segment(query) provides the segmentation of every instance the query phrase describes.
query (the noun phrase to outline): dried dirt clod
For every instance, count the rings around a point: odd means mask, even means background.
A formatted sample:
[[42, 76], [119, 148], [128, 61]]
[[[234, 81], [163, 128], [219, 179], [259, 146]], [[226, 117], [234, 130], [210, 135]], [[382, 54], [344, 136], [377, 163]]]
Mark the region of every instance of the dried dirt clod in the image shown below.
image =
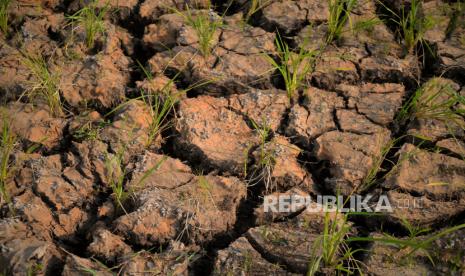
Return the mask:
[[188, 275], [188, 268], [190, 255], [184, 247], [183, 244], [173, 240], [169, 245], [167, 249], [160, 253], [152, 254], [146, 251], [140, 251], [131, 256], [127, 256], [122, 262], [123, 263], [122, 270], [122, 275], [135, 276], [145, 274], [176, 275]]
[[288, 139], [282, 136], [278, 135], [264, 145], [260, 145], [253, 153], [255, 168], [256, 172], [252, 173], [256, 181], [264, 181], [267, 190], [266, 193], [277, 191], [283, 192], [292, 188], [297, 187], [309, 193], [316, 194], [317, 190], [316, 185], [313, 181], [310, 173], [300, 164], [298, 159], [301, 152], [301, 149], [290, 143]]
[[176, 46], [179, 31], [182, 27], [184, 23], [183, 17], [177, 14], [171, 13], [160, 16], [158, 24], [150, 24], [146, 26], [144, 31], [143, 42], [146, 47], [153, 49], [157, 51], [163, 51], [170, 48]]
[[463, 3], [453, 3], [446, 1], [429, 1], [422, 4], [422, 11], [429, 20], [434, 23], [424, 34], [424, 38], [431, 46], [429, 50], [431, 55], [431, 61], [434, 66], [431, 69], [438, 75], [444, 75], [455, 79], [461, 82], [461, 77], [465, 72], [465, 37], [464, 33], [465, 27], [465, 17], [463, 11]]
[[176, 99], [182, 98], [186, 98], [186, 93], [178, 91], [175, 84], [173, 80], [161, 74], [157, 74], [159, 75], [154, 76], [150, 79], [145, 79], [141, 81], [136, 81], [136, 85], [138, 89], [142, 91], [146, 94], [156, 95], [159, 96], [165, 93], [169, 94], [171, 96]]
[[77, 204], [82, 204], [86, 198], [90, 197], [93, 192], [93, 179], [82, 176], [75, 167], [63, 167], [62, 160], [60, 155], [52, 155], [47, 157], [43, 157], [36, 161], [30, 161], [30, 167], [35, 171], [34, 189], [37, 193], [44, 197], [60, 211], [66, 210]]
[[12, 0], [8, 6], [8, 12], [10, 19], [14, 25], [19, 24], [23, 19], [27, 17], [32, 18], [40, 17], [46, 15], [52, 15], [54, 10], [58, 9], [62, 4], [62, 0], [31, 1]]
[[311, 141], [313, 139], [328, 131], [337, 129], [333, 116], [336, 109], [345, 107], [344, 99], [340, 97], [335, 93], [311, 87], [304, 91], [304, 100], [302, 105], [294, 105], [289, 112], [289, 120], [285, 132], [287, 136], [292, 138], [300, 145], [306, 149], [310, 147]]
[[207, 96], [203, 96], [195, 98], [187, 99], [180, 102], [178, 114], [176, 122], [176, 130], [179, 136], [175, 140], [175, 146], [184, 157], [192, 162], [198, 163], [207, 168], [214, 168], [236, 174], [242, 173], [249, 149], [253, 146], [258, 144], [258, 136], [245, 122], [243, 116], [239, 115], [228, 108], [227, 100], [223, 98], [215, 98]]
[[[194, 178], [191, 168], [183, 163], [178, 159], [170, 158], [163, 155], [155, 154], [147, 151], [144, 155], [139, 157], [136, 163], [135, 169], [134, 169], [131, 182], [127, 186], [136, 191], [148, 188], [155, 188], [174, 189], [187, 183]], [[153, 173], [147, 175], [146, 173], [153, 170]]]
[[429, 1], [422, 3], [421, 7], [424, 14], [424, 16], [428, 17], [434, 23], [430, 28], [426, 30], [424, 35], [424, 39], [430, 42], [441, 42], [446, 40], [447, 30], [451, 20], [453, 14], [452, 5], [451, 5], [440, 0], [434, 1]]
[[384, 128], [382, 132], [370, 135], [358, 134], [347, 132], [333, 131], [325, 133], [316, 139], [314, 153], [317, 159], [329, 161], [329, 166], [330, 176], [325, 179], [326, 184], [328, 188], [335, 192], [339, 192], [343, 195], [349, 194], [355, 189], [361, 185], [373, 166], [376, 159], [381, 157], [381, 153], [382, 147], [390, 140], [390, 132]]
[[465, 200], [460, 198], [458, 199], [434, 200], [430, 199], [426, 196], [419, 196], [394, 190], [390, 190], [386, 194], [392, 207], [393, 213], [386, 213], [386, 216], [382, 220], [398, 226], [406, 221], [412, 225], [420, 227], [431, 227], [438, 225], [447, 221], [451, 218], [457, 216], [465, 210]]
[[[154, 119], [149, 106], [140, 100], [130, 100], [116, 110], [113, 120], [113, 123], [102, 130], [101, 135], [102, 140], [108, 143], [113, 151], [117, 153], [122, 153], [125, 161], [127, 161], [130, 157], [142, 152], [147, 148], [158, 148], [161, 143], [161, 133], [156, 134], [152, 142], [149, 137], [149, 132]], [[151, 144], [147, 144], [151, 141]]]
[[[362, 267], [365, 273], [378, 276], [385, 275], [428, 275], [435, 274], [433, 269], [428, 260], [426, 255], [419, 251], [415, 252], [410, 258], [406, 258], [406, 253], [394, 246], [383, 242], [376, 241], [372, 244]], [[386, 237], [379, 233], [374, 233], [370, 237], [381, 239]]]
[[314, 72], [309, 76], [317, 87], [333, 90], [337, 84], [343, 83], [356, 84], [360, 79], [360, 77], [356, 65], [361, 57], [365, 55], [363, 51], [353, 48], [343, 49], [331, 50], [324, 52], [322, 56], [316, 64]]
[[261, 254], [256, 251], [245, 237], [240, 237], [227, 248], [219, 251], [215, 264], [213, 275], [223, 275], [229, 273], [233, 275], [249, 274], [252, 275], [294, 275], [286, 271], [278, 265], [269, 262], [262, 257]]
[[18, 50], [14, 48], [9, 46], [6, 41], [0, 38], [0, 101], [4, 102], [17, 99], [29, 88], [30, 80], [30, 72], [23, 62], [24, 58]]
[[164, 14], [169, 13], [173, 13], [173, 10], [178, 9], [176, 10], [184, 11], [187, 5], [191, 10], [196, 9], [209, 8], [210, 0], [200, 0], [196, 1], [184, 0], [176, 0], [167, 2], [163, 0], [148, 1], [148, 0], [141, 3], [139, 11], [139, 15], [141, 19], [147, 22], [154, 22], [158, 20]]
[[88, 246], [87, 250], [93, 255], [100, 259], [102, 259], [115, 264], [117, 260], [121, 260], [123, 257], [133, 253], [131, 247], [125, 243], [121, 237], [116, 235], [112, 233], [108, 230], [102, 227], [98, 227], [92, 234], [92, 243]]
[[311, 24], [320, 23], [326, 21], [329, 16], [329, 7], [327, 2], [310, 0], [300, 1], [289, 1], [274, 1], [263, 9], [263, 13], [261, 21], [261, 25], [270, 30], [278, 29], [286, 33], [292, 33], [301, 29], [310, 22]]
[[260, 126], [266, 126], [275, 132], [279, 129], [284, 118], [286, 111], [290, 106], [290, 101], [285, 91], [275, 89], [269, 90], [261, 90], [255, 89], [248, 93], [237, 95], [233, 95], [228, 98], [230, 108], [243, 114]]
[[217, 235], [226, 234], [232, 230], [236, 220], [236, 213], [241, 202], [245, 198], [246, 190], [245, 185], [237, 179], [211, 176], [204, 176], [195, 178], [188, 183], [173, 190], [155, 188], [143, 190], [137, 195], [138, 206], [137, 210], [119, 218], [114, 223], [116, 231], [136, 244], [148, 246], [164, 243], [172, 239], [178, 239], [190, 242], [201, 243], [210, 241]]
[[106, 14], [105, 19], [110, 19], [116, 23], [122, 21], [126, 21], [131, 20], [131, 17], [135, 16], [135, 11], [139, 1], [135, 0], [119, 1], [120, 0], [100, 1], [93, 2], [88, 0], [85, 1], [75, 0], [69, 4], [67, 9], [69, 14], [73, 14], [84, 7], [92, 3], [99, 9], [107, 8], [109, 10]]
[[53, 217], [53, 214], [49, 207], [38, 197], [33, 194], [30, 190], [25, 190], [27, 191], [19, 196], [16, 196], [13, 200], [13, 206], [15, 211], [21, 218], [23, 220], [32, 226], [32, 231], [36, 236], [42, 240], [52, 240], [51, 234], [49, 229], [51, 228], [54, 230], [61, 231], [60, 227], [57, 227]]
[[[61, 118], [54, 118], [51, 114], [48, 107], [43, 105], [34, 106], [31, 104], [26, 104], [15, 102], [0, 108], [0, 110], [4, 110], [7, 121], [11, 121], [12, 131], [29, 146], [35, 144], [43, 145], [46, 150], [56, 149], [61, 146], [61, 142], [63, 138], [63, 130], [66, 125], [66, 120]], [[4, 114], [0, 114], [1, 117]]]
[[449, 139], [444, 139], [437, 142], [436, 145], [436, 146], [447, 149], [448, 150], [455, 154], [459, 155], [460, 156], [465, 156], [465, 142], [456, 138], [447, 138]]
[[431, 199], [442, 200], [454, 198], [462, 198], [465, 190], [464, 184], [465, 182], [465, 165], [463, 160], [437, 153], [431, 152], [417, 148], [410, 144], [405, 144], [401, 149], [399, 153], [400, 164], [395, 169], [386, 180], [385, 187], [396, 188], [406, 192], [415, 194], [426, 195]]
[[359, 69], [362, 80], [366, 82], [383, 83], [383, 82], [400, 83], [407, 84], [413, 87], [420, 75], [419, 64], [416, 56], [408, 56], [402, 59], [394, 56], [385, 55], [381, 56], [371, 56], [362, 59], [359, 64]]
[[393, 122], [396, 112], [401, 108], [403, 99], [405, 95], [405, 90], [404, 86], [400, 84], [390, 83], [377, 84], [373, 83], [366, 83], [358, 86], [343, 84], [337, 86], [336, 90], [344, 96], [348, 98], [348, 108], [355, 109], [361, 114], [363, 114], [376, 124], [386, 126]]
[[[280, 212], [278, 206], [276, 210], [270, 208], [265, 211], [265, 202], [254, 209], [254, 214], [256, 218], [255, 225], [262, 225], [272, 223], [285, 218], [299, 213], [303, 211], [307, 207], [303, 205], [301, 206], [296, 206], [295, 210], [290, 210], [287, 212]], [[270, 199], [274, 198], [279, 199], [280, 195], [281, 196], [289, 198], [293, 197], [295, 198], [299, 197], [304, 198], [311, 196], [307, 192], [297, 187], [294, 187], [284, 192], [274, 192], [268, 195]], [[277, 204], [279, 204], [279, 200], [277, 200]], [[263, 200], [267, 200], [266, 198]]]
[[135, 211], [120, 217], [114, 223], [115, 230], [133, 243], [145, 246], [151, 246], [164, 243], [172, 239], [198, 243], [207, 242], [217, 235], [225, 234], [231, 231], [236, 221], [236, 212], [246, 194], [246, 185], [236, 178], [228, 178], [216, 176], [195, 176], [190, 173], [190, 169], [178, 160], [168, 158], [142, 182], [141, 178], [161, 161], [162, 156], [148, 153], [136, 167], [134, 178], [129, 185], [135, 192]]
[[62, 264], [62, 255], [53, 243], [36, 238], [29, 230], [27, 225], [16, 219], [3, 219], [0, 223], [0, 244], [2, 248], [2, 254], [0, 254], [0, 265], [2, 272], [11, 275], [27, 275], [31, 270], [38, 275], [49, 275], [57, 272]]
[[96, 274], [104, 276], [108, 276], [113, 275], [111, 271], [103, 265], [86, 258], [82, 258], [70, 253], [68, 253], [64, 267], [61, 275], [66, 276], [79, 276], [88, 273], [92, 274], [96, 273]]
[[36, 18], [26, 18], [21, 27], [21, 31], [15, 33], [11, 40], [12, 43], [24, 53], [30, 55], [41, 55], [47, 58], [52, 58], [54, 54], [61, 54], [61, 50], [57, 41], [51, 38], [51, 34], [58, 35], [60, 29], [65, 23], [65, 18], [63, 14], [51, 14]]
[[87, 141], [81, 144], [75, 143], [72, 147], [72, 151], [62, 155], [54, 155], [38, 157], [30, 154], [21, 164], [20, 173], [16, 178], [17, 187], [26, 191], [13, 199], [14, 207], [18, 214], [38, 231], [40, 237], [40, 230], [45, 234], [51, 230], [56, 238], [74, 241], [75, 234], [84, 229], [87, 223], [92, 217], [87, 207], [93, 203], [97, 195], [97, 190], [95, 186], [105, 180], [104, 157], [107, 153], [105, 145], [98, 141]]
[[[321, 255], [321, 236], [324, 231], [324, 227], [325, 214], [323, 211], [315, 212], [305, 210], [296, 217], [283, 222], [273, 223], [269, 225], [264, 225], [254, 228], [248, 230], [245, 236], [261, 255], [271, 261], [285, 266], [287, 270], [296, 273], [306, 273], [308, 269], [309, 263], [313, 257]], [[331, 214], [331, 220], [334, 220], [336, 214]]]
[[[361, 49], [366, 49], [372, 56], [387, 55], [402, 56], [402, 48], [396, 41], [395, 35], [379, 17], [377, 13], [376, 1], [357, 1], [351, 11], [350, 16], [350, 20], [347, 21], [340, 38], [337, 42], [339, 46], [354, 47]], [[358, 26], [369, 25], [365, 27], [360, 27]]]
[[341, 130], [345, 132], [349, 132], [359, 134], [377, 134], [375, 133], [389, 132], [385, 128], [373, 123], [364, 116], [360, 114], [353, 110], [346, 110], [342, 109], [336, 111], [336, 116], [338, 120]]
[[[52, 71], [57, 73], [60, 77], [59, 85], [65, 100], [73, 107], [85, 106], [89, 103], [93, 103], [100, 107], [111, 108], [122, 101], [125, 96], [126, 87], [130, 81], [130, 73], [132, 62], [131, 58], [124, 54], [123, 48], [127, 49], [131, 52], [131, 46], [125, 43], [127, 34], [117, 27], [105, 21], [105, 33], [96, 38], [96, 46], [100, 51], [94, 55], [84, 55], [88, 50], [85, 45], [85, 36], [79, 36], [74, 40], [69, 42], [67, 53], [61, 58], [53, 61]], [[85, 34], [84, 30], [83, 32], [76, 31], [80, 34]], [[66, 36], [71, 36], [72, 34], [65, 33]]]
[[[266, 32], [258, 28], [247, 28], [243, 31], [237, 28], [221, 29], [222, 35], [211, 45], [216, 45], [208, 57], [204, 57], [200, 51], [194, 29], [187, 32], [188, 26], [183, 26], [179, 32], [178, 43], [184, 46], [177, 46], [170, 50], [158, 53], [149, 60], [149, 64], [153, 73], [158, 74], [162, 73], [167, 69], [183, 73], [179, 77], [192, 84], [204, 84], [195, 89], [197, 93], [201, 93], [217, 95], [224, 95], [250, 92], [250, 87], [265, 89], [273, 88], [270, 81], [273, 68], [263, 53], [274, 53], [275, 49], [274, 40], [274, 34]], [[189, 32], [190, 36], [186, 36]]]
[[256, 54], [260, 54], [264, 52], [268, 53], [272, 53], [276, 50], [274, 41], [275, 37], [274, 33], [267, 32], [260, 28], [251, 27], [244, 30], [233, 28], [223, 30], [219, 46], [229, 51], [232, 51], [239, 54], [249, 55]]

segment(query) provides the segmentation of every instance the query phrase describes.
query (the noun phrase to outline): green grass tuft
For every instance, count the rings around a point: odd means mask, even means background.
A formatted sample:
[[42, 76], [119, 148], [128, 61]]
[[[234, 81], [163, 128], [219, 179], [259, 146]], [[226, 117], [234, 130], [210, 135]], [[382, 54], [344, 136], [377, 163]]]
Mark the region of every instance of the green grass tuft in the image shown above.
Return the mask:
[[334, 270], [339, 274], [350, 275], [360, 271], [360, 261], [356, 260], [353, 255], [360, 250], [353, 250], [347, 243], [352, 226], [348, 221], [348, 214], [341, 214], [337, 211], [333, 213], [335, 216], [331, 218], [331, 212], [325, 212], [323, 232], [319, 238], [315, 240], [313, 248], [312, 257], [309, 264], [307, 276], [319, 275], [318, 274], [322, 268]]
[[449, 234], [465, 228], [465, 224], [462, 224], [444, 229], [432, 235], [426, 236], [421, 236], [430, 232], [432, 229], [420, 227], [413, 225], [404, 219], [402, 222], [403, 226], [408, 230], [408, 236], [404, 238], [396, 237], [385, 233], [384, 236], [379, 238], [375, 237], [357, 237], [351, 238], [348, 240], [358, 242], [362, 241], [367, 242], [379, 242], [396, 247], [402, 255], [404, 261], [410, 262], [415, 253], [420, 253], [426, 256], [434, 267], [435, 263], [431, 253], [434, 249], [434, 242], [439, 239]]
[[88, 5], [84, 7], [72, 15], [67, 18], [76, 23], [84, 28], [86, 35], [86, 45], [88, 49], [92, 49], [94, 47], [96, 38], [100, 34], [104, 34], [105, 30], [104, 18], [109, 10], [109, 5], [107, 4], [102, 7], [98, 7], [98, 1], [93, 1]]
[[10, 123], [4, 115], [3, 122], [0, 144], [0, 191], [2, 200], [8, 205], [10, 212], [14, 215], [15, 211], [14, 210], [11, 199], [8, 192], [6, 188], [7, 181], [10, 175], [12, 163], [10, 159], [16, 142], [16, 138], [11, 129]]
[[123, 147], [114, 155], [107, 154], [105, 158], [105, 163], [106, 175], [109, 185], [112, 190], [112, 194], [115, 204], [120, 208], [127, 214], [127, 212], [124, 206], [124, 202], [128, 199], [129, 193], [125, 189], [124, 185], [127, 174], [127, 172], [123, 165], [123, 157], [126, 147]]
[[196, 36], [197, 36], [201, 54], [205, 57], [210, 56], [213, 46], [213, 39], [215, 34], [219, 27], [223, 26], [223, 20], [222, 16], [218, 17], [210, 12], [212, 10], [210, 3], [207, 10], [201, 10], [193, 14], [191, 10], [186, 3], [186, 11], [181, 11], [177, 9], [173, 10], [182, 17], [187, 25], [191, 26], [195, 30]]
[[246, 15], [245, 13], [244, 21], [245, 23], [249, 22], [253, 15], [260, 11], [261, 10], [273, 1], [269, 0], [251, 0], [248, 5], [249, 5], [248, 8]]
[[335, 40], [339, 39], [347, 22], [350, 21], [350, 13], [354, 7], [357, 3], [357, 0], [329, 0], [329, 12], [330, 14], [328, 20], [328, 29], [327, 36], [326, 40], [328, 44]]
[[0, 31], [1, 31], [5, 34], [7, 34], [8, 30], [8, 7], [11, 1], [12, 0], [0, 0]]
[[403, 124], [410, 120], [417, 119], [430, 119], [437, 120], [444, 123], [447, 126], [457, 126], [463, 129], [465, 128], [463, 117], [465, 114], [465, 109], [460, 106], [465, 106], [465, 97], [461, 95], [452, 88], [450, 84], [444, 83], [440, 83], [440, 79], [433, 79], [415, 91], [414, 95], [406, 102], [398, 114], [397, 118], [396, 118], [399, 123]]
[[313, 70], [314, 64], [318, 51], [308, 51], [303, 47], [300, 48], [298, 53], [292, 52], [287, 43], [283, 41], [280, 35], [278, 33], [275, 42], [278, 52], [279, 61], [276, 61], [271, 55], [265, 55], [265, 56], [274, 69], [279, 71], [280, 75], [283, 77], [288, 97], [291, 98], [296, 93], [298, 89], [302, 87], [307, 74]]
[[63, 115], [63, 107], [60, 96], [59, 81], [58, 75], [49, 70], [47, 62], [43, 56], [39, 55], [26, 54], [22, 61], [24, 65], [28, 68], [34, 79], [30, 83], [30, 88], [25, 93], [31, 102], [36, 99], [43, 101], [47, 104], [52, 114], [57, 115]]
[[404, 45], [407, 52], [412, 53], [414, 52], [417, 45], [421, 45], [423, 47], [427, 47], [431, 53], [432, 52], [428, 45], [424, 39], [424, 36], [427, 31], [434, 27], [436, 23], [432, 17], [424, 16], [421, 12], [422, 0], [412, 0], [409, 5], [402, 5], [401, 7], [400, 14], [398, 14], [387, 7], [380, 1], [377, 1], [393, 16], [390, 20], [399, 27], [400, 35], [402, 36]]

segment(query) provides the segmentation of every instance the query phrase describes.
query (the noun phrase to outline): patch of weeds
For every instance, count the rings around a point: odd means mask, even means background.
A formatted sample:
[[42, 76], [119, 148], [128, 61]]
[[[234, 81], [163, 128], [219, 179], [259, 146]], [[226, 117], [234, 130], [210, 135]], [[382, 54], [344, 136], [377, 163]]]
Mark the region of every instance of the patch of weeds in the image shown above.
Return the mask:
[[354, 7], [357, 3], [357, 0], [328, 0], [329, 8], [328, 29], [327, 36], [326, 40], [328, 44], [335, 40], [338, 40], [343, 32], [343, 30], [346, 24], [350, 19], [350, 13]]
[[374, 159], [374, 163], [363, 180], [362, 185], [358, 189], [359, 192], [364, 192], [368, 190], [376, 184], [380, 179], [377, 178], [378, 174], [385, 171], [382, 167], [383, 162], [386, 161], [392, 162], [386, 159], [388, 155], [393, 148], [400, 140], [404, 138], [404, 136], [392, 139], [385, 144], [382, 148], [379, 156]]
[[97, 264], [98, 268], [101, 271], [97, 271], [94, 269], [83, 266], [80, 266], [79, 268], [79, 272], [92, 275], [93, 276], [97, 276], [102, 274], [101, 270], [102, 270], [109, 273], [114, 274], [113, 272], [117, 269], [119, 268], [119, 266], [111, 267], [111, 268], [107, 266], [95, 258], [91, 256], [91, 260]]
[[[404, 5], [401, 6], [400, 15], [390, 9], [378, 0], [378, 2], [393, 16], [390, 20], [399, 27], [399, 30], [402, 37], [405, 48], [411, 54], [415, 49], [415, 48], [419, 43], [422, 47], [424, 46], [429, 47], [424, 38], [425, 33], [429, 30], [435, 26], [435, 20], [431, 17], [422, 15], [421, 10], [422, 0], [412, 0], [408, 6]], [[430, 52], [432, 52], [430, 48]]]
[[188, 5], [185, 6], [186, 10], [184, 12], [177, 9], [173, 10], [182, 17], [187, 25], [191, 26], [195, 30], [196, 36], [197, 36], [201, 54], [205, 57], [210, 56], [212, 50], [213, 44], [213, 39], [215, 34], [219, 27], [223, 26], [223, 20], [222, 16], [218, 16], [212, 12], [211, 3], [209, 3], [207, 8], [208, 12], [203, 10], [197, 11], [194, 15]]
[[84, 140], [92, 141], [97, 140], [100, 136], [100, 130], [107, 124], [104, 122], [100, 122], [96, 123], [91, 121], [88, 121], [72, 133], [73, 138], [78, 141], [86, 141]]
[[161, 166], [167, 158], [167, 157], [162, 158], [151, 168], [146, 171], [138, 181], [137, 183], [130, 187], [130, 189], [126, 189], [124, 185], [128, 177], [129, 172], [124, 165], [124, 154], [126, 151], [126, 147], [125, 145], [119, 149], [117, 153], [113, 155], [107, 154], [105, 158], [105, 162], [106, 176], [108, 183], [112, 191], [112, 195], [115, 203], [122, 210], [127, 214], [124, 204], [129, 197], [135, 192], [139, 189], [143, 188], [144, 183], [148, 178], [152, 174], [156, 172]]
[[8, 7], [11, 1], [12, 0], [0, 0], [0, 31], [4, 32], [3, 33], [3, 34], [7, 34], [8, 30]]
[[25, 54], [22, 63], [29, 69], [34, 79], [30, 83], [30, 88], [24, 92], [31, 102], [36, 99], [43, 101], [47, 104], [52, 114], [59, 116], [63, 114], [63, 105], [60, 97], [59, 78], [56, 72], [50, 72], [46, 59], [41, 55]]
[[129, 193], [125, 190], [124, 183], [128, 173], [126, 169], [123, 164], [123, 155], [126, 149], [123, 147], [114, 155], [107, 154], [105, 158], [105, 162], [106, 176], [109, 185], [112, 190], [112, 195], [116, 204], [127, 214], [127, 212], [123, 204], [129, 198]]
[[258, 135], [260, 139], [259, 152], [258, 157], [258, 161], [256, 165], [256, 169], [250, 174], [248, 182], [248, 186], [253, 186], [261, 182], [265, 185], [266, 192], [270, 192], [274, 189], [273, 185], [272, 176], [271, 178], [273, 166], [275, 162], [275, 153], [273, 149], [273, 145], [271, 145], [267, 142], [270, 137], [271, 133], [271, 128], [265, 120], [263, 120], [263, 123], [259, 125], [254, 121], [252, 119], [251, 123], [255, 131]]
[[10, 123], [4, 116], [3, 121], [1, 137], [0, 144], [0, 191], [2, 199], [8, 206], [11, 213], [14, 215], [15, 211], [13, 207], [12, 201], [6, 187], [7, 181], [9, 177], [11, 172], [12, 162], [10, 158], [16, 143], [16, 138], [11, 129]]
[[265, 7], [273, 1], [269, 0], [251, 0], [248, 4], [248, 8], [247, 12], [244, 17], [244, 23], [248, 23], [252, 17], [254, 15]]
[[[141, 89], [141, 96], [135, 99], [140, 99], [149, 107], [151, 122], [149, 125], [148, 136], [146, 143], [146, 147], [148, 147], [154, 143], [161, 133], [170, 127], [168, 120], [168, 116], [173, 110], [181, 95], [186, 93], [191, 90], [198, 88], [212, 82], [212, 80], [209, 81], [199, 82], [192, 85], [187, 88], [176, 93], [172, 93], [172, 91], [175, 86], [175, 81], [182, 72], [179, 72], [155, 93], [149, 93]], [[151, 82], [153, 80], [153, 76], [138, 60], [137, 63], [147, 79]]]
[[164, 94], [164, 96], [154, 95], [146, 95], [146, 97], [141, 97], [145, 103], [149, 108], [152, 121], [149, 126], [148, 134], [148, 138], [146, 142], [146, 147], [149, 147], [159, 136], [165, 130], [169, 127], [168, 121], [168, 114], [172, 111], [177, 100], [168, 94]]
[[29, 266], [26, 273], [27, 276], [32, 276], [39, 275], [43, 273], [44, 268], [43, 264], [38, 263], [34, 263], [34, 264]]
[[435, 266], [434, 259], [431, 254], [434, 250], [433, 246], [435, 241], [441, 238], [457, 231], [465, 228], [465, 224], [462, 224], [447, 228], [432, 235], [426, 236], [421, 236], [428, 233], [432, 230], [431, 229], [419, 227], [411, 224], [407, 220], [403, 219], [401, 224], [408, 230], [408, 236], [404, 238], [397, 237], [384, 233], [383, 237], [358, 237], [350, 238], [351, 241], [378, 242], [392, 246], [398, 249], [400, 259], [405, 262], [409, 263], [415, 255], [413, 254], [422, 254], [427, 257], [431, 264]]
[[450, 84], [444, 84], [439, 82], [439, 79], [433, 79], [415, 91], [414, 95], [406, 102], [398, 114], [396, 119], [399, 123], [404, 124], [409, 120], [418, 119], [430, 119], [437, 120], [444, 123], [447, 126], [457, 126], [463, 129], [465, 128], [463, 117], [465, 114], [465, 109], [456, 107], [459, 105], [465, 105], [465, 98], [453, 89]]
[[203, 197], [205, 197], [203, 199], [205, 202], [208, 198], [210, 200], [217, 210], [218, 208], [215, 203], [212, 193], [213, 186], [210, 184], [205, 176], [202, 175], [198, 177], [198, 186]]
[[339, 274], [350, 275], [360, 271], [361, 262], [354, 258], [354, 254], [361, 250], [353, 250], [347, 243], [352, 226], [348, 222], [348, 214], [340, 214], [337, 210], [333, 218], [331, 212], [325, 212], [323, 232], [319, 238], [315, 240], [313, 248], [312, 257], [309, 264], [307, 276], [317, 275], [322, 269], [329, 269], [334, 270]]
[[78, 11], [72, 15], [67, 18], [71, 20], [71, 24], [76, 23], [81, 26], [84, 30], [86, 35], [86, 45], [88, 49], [92, 49], [94, 47], [96, 38], [100, 34], [104, 34], [105, 30], [104, 18], [109, 10], [109, 4], [107, 3], [102, 7], [98, 7], [98, 0], [92, 2]]
[[306, 47], [300, 47], [299, 52], [295, 53], [291, 51], [287, 43], [283, 41], [280, 35], [278, 33], [275, 42], [278, 52], [278, 62], [271, 55], [265, 55], [269, 63], [272, 65], [273, 69], [278, 70], [281, 76], [284, 80], [285, 87], [289, 98], [291, 98], [296, 93], [298, 89], [302, 87], [307, 74], [313, 70], [316, 57], [318, 52], [316, 51], [309, 51], [304, 48]]

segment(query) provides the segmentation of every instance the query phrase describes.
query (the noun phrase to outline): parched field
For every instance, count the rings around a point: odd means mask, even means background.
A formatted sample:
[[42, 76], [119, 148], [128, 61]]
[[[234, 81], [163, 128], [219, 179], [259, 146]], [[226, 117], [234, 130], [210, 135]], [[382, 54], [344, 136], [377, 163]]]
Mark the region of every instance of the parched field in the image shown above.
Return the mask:
[[[465, 270], [465, 7], [464, 1], [421, 0], [196, 0], [99, 0], [0, 0], [0, 275], [390, 275], [462, 275]], [[314, 208], [316, 199], [324, 196], [341, 196], [347, 208], [351, 197], [366, 198], [366, 206], [374, 207], [382, 199], [388, 201], [392, 209], [379, 212], [348, 212]], [[296, 198], [314, 199], [314, 204], [284, 209]]]

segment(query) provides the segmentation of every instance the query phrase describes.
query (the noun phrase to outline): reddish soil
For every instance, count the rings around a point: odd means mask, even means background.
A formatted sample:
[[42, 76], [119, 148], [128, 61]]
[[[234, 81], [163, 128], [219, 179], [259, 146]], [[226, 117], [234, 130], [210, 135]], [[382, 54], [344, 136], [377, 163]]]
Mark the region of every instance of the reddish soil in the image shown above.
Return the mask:
[[[209, 11], [209, 1], [162, 0], [101, 1], [96, 10], [108, 9], [92, 48], [87, 46], [84, 26], [70, 24], [69, 16], [87, 6], [89, 1], [27, 1], [11, 0], [8, 7], [8, 33], [0, 33], [0, 123], [8, 122], [16, 143], [8, 156], [8, 172], [0, 184], [6, 187], [0, 202], [0, 275], [307, 275], [311, 259], [324, 253], [319, 241], [327, 223], [342, 221], [342, 214], [307, 213], [304, 206], [289, 212], [264, 212], [264, 196], [297, 195], [315, 198], [321, 195], [372, 195], [373, 203], [384, 194], [394, 205], [393, 212], [372, 216], [350, 216], [344, 245], [358, 252], [352, 257], [366, 275], [457, 275], [465, 273], [465, 230], [461, 229], [435, 237], [429, 249], [412, 251], [380, 241], [387, 236], [409, 242], [409, 226], [430, 230], [420, 233], [419, 240], [425, 240], [444, 230], [465, 223], [465, 8], [455, 10], [456, 1], [430, 0], [423, 3], [420, 13], [436, 20], [423, 36], [423, 46], [406, 52], [401, 34], [387, 11], [398, 12], [413, 1], [361, 0], [350, 13], [351, 24], [383, 19], [373, 26], [352, 33], [347, 23], [340, 38], [322, 48], [328, 30], [329, 2], [313, 0], [271, 0], [244, 22], [251, 0], [214, 1]], [[279, 59], [279, 50], [275, 43], [278, 32], [291, 49], [322, 50], [296, 92], [289, 98], [283, 80], [266, 55]], [[31, 55], [42, 56], [63, 107], [63, 113], [54, 112], [43, 98], [30, 96], [38, 78], [24, 60]], [[418, 88], [422, 88], [423, 99], [449, 90], [428, 102], [434, 106], [460, 99], [449, 108], [453, 116], [427, 116], [416, 106], [417, 116], [401, 117]], [[204, 14], [223, 23], [212, 33], [210, 54], [204, 57], [196, 30], [182, 16]], [[158, 119], [155, 115], [169, 99], [177, 99], [162, 118], [159, 131], [151, 133]], [[320, 266], [316, 275], [337, 275], [336, 267], [327, 263]], [[400, 206], [406, 202], [421, 202], [421, 208]], [[158, 105], [150, 106], [146, 95], [155, 95]], [[348, 242], [353, 237], [364, 237], [371, 242]], [[120, 185], [124, 196], [118, 198], [115, 186]], [[343, 258], [341, 250], [334, 257]]]

